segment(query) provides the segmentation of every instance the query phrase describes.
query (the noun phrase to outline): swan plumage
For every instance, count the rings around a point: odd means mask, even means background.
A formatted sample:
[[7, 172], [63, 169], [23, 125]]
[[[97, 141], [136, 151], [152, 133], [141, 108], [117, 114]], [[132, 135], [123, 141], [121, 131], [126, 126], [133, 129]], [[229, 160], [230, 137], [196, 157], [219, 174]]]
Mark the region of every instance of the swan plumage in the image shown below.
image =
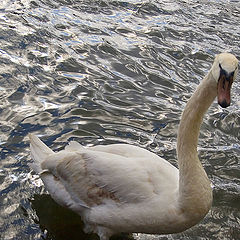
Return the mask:
[[84, 147], [78, 143], [73, 141], [62, 151], [55, 153], [49, 148], [37, 137], [30, 133], [30, 147], [33, 160], [32, 169], [39, 174], [49, 192], [55, 201], [61, 205], [71, 209], [79, 214], [85, 224], [85, 232], [96, 232], [102, 240], [108, 240], [111, 235], [121, 232], [136, 232], [160, 234], [181, 232], [199, 222], [209, 211], [212, 201], [212, 191], [210, 182], [198, 158], [197, 149], [198, 136], [203, 116], [217, 95], [219, 104], [226, 108], [230, 103], [230, 90], [232, 82], [236, 78], [238, 61], [230, 52], [217, 55], [211, 69], [188, 102], [183, 112], [179, 127], [177, 145], [177, 153], [179, 170], [168, 162], [155, 154], [142, 148], [126, 144], [99, 145], [92, 147]]

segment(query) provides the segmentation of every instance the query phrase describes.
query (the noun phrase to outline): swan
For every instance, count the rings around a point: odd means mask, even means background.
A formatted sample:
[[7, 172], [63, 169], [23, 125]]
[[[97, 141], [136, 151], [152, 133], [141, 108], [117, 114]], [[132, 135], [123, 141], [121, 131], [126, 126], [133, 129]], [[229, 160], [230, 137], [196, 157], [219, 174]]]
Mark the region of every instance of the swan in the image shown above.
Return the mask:
[[41, 178], [53, 199], [59, 204], [72, 210], [80, 215], [85, 225], [84, 229], [86, 233], [92, 232], [97, 233], [101, 240], [107, 240], [113, 235], [121, 232], [132, 233], [167, 234], [181, 232], [198, 223], [208, 212], [212, 203], [212, 191], [210, 181], [199, 160], [197, 150], [198, 137], [203, 116], [217, 95], [219, 105], [225, 108], [230, 105], [230, 94], [231, 86], [238, 72], [238, 59], [230, 53], [222, 53], [217, 55], [210, 70], [187, 103], [180, 121], [177, 140], [177, 156], [179, 170], [168, 162], [155, 154], [142, 148], [127, 144], [100, 145], [86, 148], [73, 141], [63, 150], [56, 153], [46, 146], [37, 136], [30, 134], [30, 148], [33, 161], [30, 166]]

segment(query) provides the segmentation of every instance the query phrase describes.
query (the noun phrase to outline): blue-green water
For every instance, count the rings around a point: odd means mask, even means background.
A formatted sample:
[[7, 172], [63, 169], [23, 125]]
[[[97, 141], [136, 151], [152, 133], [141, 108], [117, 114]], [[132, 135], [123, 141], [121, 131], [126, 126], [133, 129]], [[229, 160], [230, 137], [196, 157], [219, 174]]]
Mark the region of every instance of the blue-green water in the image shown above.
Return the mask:
[[[96, 235], [85, 235], [78, 217], [55, 204], [47, 194], [39, 178], [27, 167], [30, 161], [28, 133], [36, 133], [54, 150], [61, 150], [68, 141], [74, 139], [87, 146], [120, 142], [134, 144], [148, 149], [169, 160], [172, 164], [176, 165], [176, 133], [181, 113], [187, 100], [210, 67], [216, 53], [229, 50], [238, 57], [240, 53], [240, 1], [169, 1], [144, 1], [130, 0], [126, 1], [44, 0], [3, 0], [0, 4], [0, 179], [0, 240], [46, 239], [50, 240], [97, 239]], [[214, 200], [212, 209], [201, 223], [183, 233], [165, 236], [137, 234], [133, 236], [135, 240], [171, 239], [240, 239], [240, 167], [239, 163], [240, 113], [240, 85], [239, 80], [233, 86], [231, 107], [223, 110], [215, 102], [205, 117], [199, 142], [199, 154], [205, 169], [214, 186]], [[126, 239], [125, 235], [117, 239]]]

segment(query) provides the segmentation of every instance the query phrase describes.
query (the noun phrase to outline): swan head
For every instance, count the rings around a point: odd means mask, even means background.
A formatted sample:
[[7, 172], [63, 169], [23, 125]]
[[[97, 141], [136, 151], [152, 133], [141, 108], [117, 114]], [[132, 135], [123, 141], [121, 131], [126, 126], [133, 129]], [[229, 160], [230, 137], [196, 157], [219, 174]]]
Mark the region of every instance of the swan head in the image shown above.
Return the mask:
[[234, 80], [236, 79], [238, 71], [238, 62], [237, 58], [233, 55], [229, 53], [222, 53], [218, 55], [217, 55], [214, 61], [212, 68], [212, 74], [214, 79], [217, 83], [217, 96], [219, 105], [225, 108], [229, 106], [231, 101], [230, 93], [231, 89], [231, 86]]

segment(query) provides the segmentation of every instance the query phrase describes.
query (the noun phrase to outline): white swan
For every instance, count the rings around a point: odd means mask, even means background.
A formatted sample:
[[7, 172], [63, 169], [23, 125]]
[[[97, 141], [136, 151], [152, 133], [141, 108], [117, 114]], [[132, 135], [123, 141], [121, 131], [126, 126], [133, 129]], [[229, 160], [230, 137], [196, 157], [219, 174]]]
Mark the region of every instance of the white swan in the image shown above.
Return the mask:
[[237, 74], [238, 61], [231, 53], [218, 54], [211, 69], [188, 102], [182, 115], [178, 133], [177, 150], [179, 170], [165, 160], [150, 152], [139, 147], [126, 144], [115, 144], [85, 148], [73, 141], [62, 151], [55, 153], [51, 150], [34, 135], [30, 135], [31, 143], [31, 154], [34, 161], [32, 167], [40, 176], [50, 194], [56, 202], [71, 209], [80, 215], [85, 224], [85, 232], [96, 232], [102, 240], [108, 240], [111, 235], [121, 232], [134, 232], [162, 234], [181, 232], [199, 222], [209, 211], [212, 201], [212, 192], [209, 180], [198, 158], [197, 146], [199, 131], [203, 116], [217, 95], [220, 106], [227, 107], [230, 103], [230, 91], [231, 85]]

